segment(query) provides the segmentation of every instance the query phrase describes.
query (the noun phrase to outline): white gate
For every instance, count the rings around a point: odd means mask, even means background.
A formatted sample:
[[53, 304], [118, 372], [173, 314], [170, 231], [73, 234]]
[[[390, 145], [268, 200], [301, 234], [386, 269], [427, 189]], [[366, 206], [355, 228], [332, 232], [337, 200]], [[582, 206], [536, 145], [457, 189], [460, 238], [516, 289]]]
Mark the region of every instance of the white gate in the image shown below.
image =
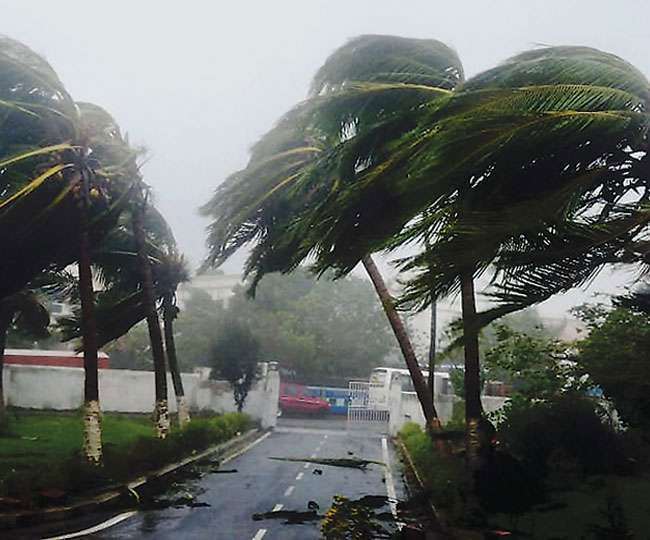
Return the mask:
[[358, 381], [351, 381], [349, 387], [348, 422], [361, 423], [359, 422], [372, 423], [387, 423], [389, 419], [388, 398], [387, 392], [383, 384]]

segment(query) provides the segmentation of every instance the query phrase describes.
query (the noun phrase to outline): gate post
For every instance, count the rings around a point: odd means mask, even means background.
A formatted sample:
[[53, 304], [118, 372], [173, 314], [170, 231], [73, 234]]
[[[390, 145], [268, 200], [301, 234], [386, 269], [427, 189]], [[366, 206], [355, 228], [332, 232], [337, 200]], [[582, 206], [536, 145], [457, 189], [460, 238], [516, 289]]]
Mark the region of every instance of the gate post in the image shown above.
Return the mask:
[[389, 432], [391, 436], [396, 436], [403, 425], [402, 404], [402, 385], [400, 377], [393, 377], [390, 385], [388, 398], [389, 416]]

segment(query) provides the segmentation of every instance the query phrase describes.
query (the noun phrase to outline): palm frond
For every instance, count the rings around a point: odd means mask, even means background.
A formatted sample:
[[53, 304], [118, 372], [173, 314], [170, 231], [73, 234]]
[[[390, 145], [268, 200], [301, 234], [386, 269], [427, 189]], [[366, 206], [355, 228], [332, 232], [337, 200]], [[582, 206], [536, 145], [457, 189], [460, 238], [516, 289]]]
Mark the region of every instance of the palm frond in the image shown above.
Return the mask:
[[404, 38], [395, 36], [379, 35], [362, 35], [351, 40], [331, 54], [315, 75], [311, 87], [310, 94], [314, 96], [337, 90], [350, 81], [382, 83], [406, 83], [453, 89], [463, 78], [463, 67], [457, 54], [450, 47], [437, 40]]

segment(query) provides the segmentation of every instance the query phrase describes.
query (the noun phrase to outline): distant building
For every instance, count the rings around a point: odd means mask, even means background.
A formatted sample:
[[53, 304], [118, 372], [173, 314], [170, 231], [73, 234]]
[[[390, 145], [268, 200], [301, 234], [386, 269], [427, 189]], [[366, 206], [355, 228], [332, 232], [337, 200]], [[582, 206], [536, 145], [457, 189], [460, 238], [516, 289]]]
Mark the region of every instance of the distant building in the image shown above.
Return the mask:
[[189, 297], [193, 289], [200, 290], [210, 295], [213, 300], [220, 302], [226, 307], [230, 299], [234, 294], [235, 287], [243, 284], [241, 275], [237, 274], [226, 274], [219, 270], [195, 275], [190, 282], [182, 284], [178, 290], [177, 296], [179, 304], [182, 307]]
[[68, 317], [73, 315], [73, 308], [69, 303], [53, 301], [48, 305], [48, 309], [52, 321], [55, 322], [62, 317]]

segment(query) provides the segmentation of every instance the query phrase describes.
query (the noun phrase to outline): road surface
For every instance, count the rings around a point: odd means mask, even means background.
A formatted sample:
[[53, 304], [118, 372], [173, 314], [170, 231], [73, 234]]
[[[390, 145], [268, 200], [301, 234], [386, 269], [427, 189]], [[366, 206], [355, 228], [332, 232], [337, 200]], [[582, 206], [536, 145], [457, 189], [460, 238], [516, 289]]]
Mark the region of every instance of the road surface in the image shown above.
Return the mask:
[[[81, 537], [108, 540], [135, 539], [202, 539], [303, 540], [320, 538], [320, 521], [290, 525], [281, 519], [254, 520], [252, 515], [277, 510], [307, 511], [308, 501], [315, 501], [321, 515], [329, 509], [336, 494], [355, 500], [365, 495], [390, 495], [393, 488], [397, 498], [402, 498], [404, 493], [397, 461], [386, 435], [376, 430], [348, 429], [344, 420], [283, 419], [270, 435], [243, 454], [221, 466], [221, 471], [237, 469], [231, 473], [210, 473], [202, 466], [202, 473], [193, 478], [174, 483], [165, 494], [158, 494], [158, 499], [193, 501], [191, 507], [181, 501], [177, 507], [171, 506], [138, 511], [117, 524]], [[388, 453], [391, 469], [372, 464], [366, 471], [298, 462], [275, 461], [268, 457], [315, 458], [356, 458], [384, 462]], [[93, 523], [87, 516], [83, 522], [69, 523], [42, 537], [56, 537], [83, 530], [112, 516], [96, 516]]]

